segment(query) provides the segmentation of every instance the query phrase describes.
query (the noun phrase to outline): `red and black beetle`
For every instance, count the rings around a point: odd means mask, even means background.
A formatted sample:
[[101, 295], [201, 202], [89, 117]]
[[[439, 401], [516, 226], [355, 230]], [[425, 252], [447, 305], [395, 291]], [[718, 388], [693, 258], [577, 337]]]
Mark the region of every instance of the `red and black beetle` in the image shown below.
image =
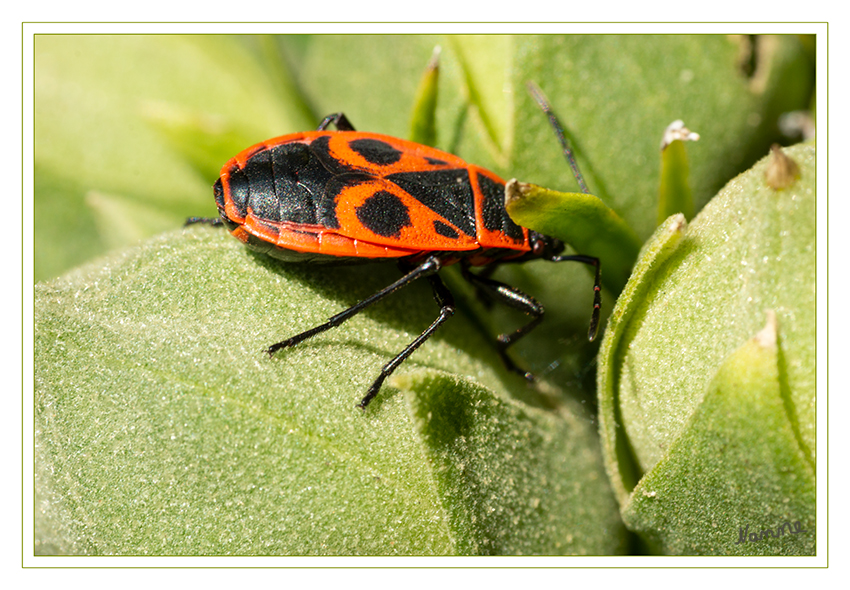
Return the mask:
[[[592, 341], [597, 332], [600, 304], [600, 266], [597, 258], [580, 255], [562, 256], [563, 242], [516, 225], [505, 211], [505, 182], [492, 172], [468, 163], [451, 154], [419, 144], [379, 134], [357, 132], [341, 112], [324, 118], [317, 130], [274, 138], [246, 149], [225, 164], [213, 188], [220, 219], [191, 218], [187, 223], [203, 222], [226, 225], [232, 234], [250, 247], [287, 262], [334, 263], [367, 259], [396, 259], [404, 274], [400, 279], [320, 325], [268, 347], [269, 355], [343, 323], [370, 305], [418, 279], [427, 277], [440, 310], [434, 322], [385, 366], [358, 406], [364, 409], [377, 394], [386, 378], [455, 312], [454, 298], [437, 273], [444, 266], [460, 262], [463, 277], [489, 296], [534, 317], [515, 332], [497, 337], [497, 351], [507, 367], [532, 381], [533, 375], [516, 366], [505, 350], [540, 324], [545, 310], [535, 299], [508, 285], [470, 272], [470, 267], [522, 262], [534, 259], [582, 262], [596, 267], [595, 294], [589, 337]], [[326, 130], [333, 123], [338, 131]]]

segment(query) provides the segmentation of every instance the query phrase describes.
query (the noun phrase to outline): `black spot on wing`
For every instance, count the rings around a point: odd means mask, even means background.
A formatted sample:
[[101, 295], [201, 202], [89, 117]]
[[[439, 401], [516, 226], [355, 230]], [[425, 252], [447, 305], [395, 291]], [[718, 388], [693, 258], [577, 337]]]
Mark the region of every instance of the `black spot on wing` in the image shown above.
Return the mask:
[[475, 237], [475, 221], [474, 200], [467, 169], [449, 169], [447, 170], [404, 172], [388, 175], [386, 179], [392, 181], [425, 206], [444, 218], [468, 236]]
[[457, 239], [459, 236], [458, 232], [448, 225], [439, 220], [434, 220], [433, 225], [434, 225], [434, 229], [438, 234], [451, 239]]
[[502, 232], [514, 240], [522, 240], [524, 236], [521, 227], [514, 223], [507, 213], [504, 206], [505, 194], [505, 185], [493, 181], [484, 175], [478, 174], [479, 187], [483, 194], [483, 207], [482, 214], [484, 225], [487, 230]]
[[386, 237], [399, 237], [402, 229], [411, 224], [408, 210], [400, 198], [386, 191], [381, 190], [368, 197], [362, 205], [356, 208], [356, 216], [364, 226], [375, 234]]
[[389, 165], [398, 162], [402, 156], [402, 152], [396, 149], [387, 143], [379, 140], [366, 138], [364, 139], [356, 139], [349, 142], [351, 149], [360, 155], [369, 162], [378, 165]]

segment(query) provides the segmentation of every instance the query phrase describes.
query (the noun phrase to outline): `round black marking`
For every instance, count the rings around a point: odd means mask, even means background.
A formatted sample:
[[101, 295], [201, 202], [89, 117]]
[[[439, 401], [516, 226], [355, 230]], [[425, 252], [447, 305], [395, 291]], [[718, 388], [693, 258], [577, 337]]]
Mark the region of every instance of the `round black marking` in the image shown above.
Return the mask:
[[369, 162], [378, 165], [389, 165], [398, 162], [402, 156], [402, 152], [383, 141], [372, 139], [355, 139], [348, 143], [351, 149], [356, 152]]
[[399, 197], [388, 192], [381, 190], [368, 197], [362, 205], [356, 208], [356, 214], [362, 225], [377, 235], [387, 237], [400, 237], [401, 230], [405, 227], [411, 225], [408, 209]]
[[457, 239], [459, 236], [458, 232], [450, 226], [443, 222], [439, 220], [434, 220], [433, 224], [436, 232], [437, 233], [445, 237], [452, 239]]

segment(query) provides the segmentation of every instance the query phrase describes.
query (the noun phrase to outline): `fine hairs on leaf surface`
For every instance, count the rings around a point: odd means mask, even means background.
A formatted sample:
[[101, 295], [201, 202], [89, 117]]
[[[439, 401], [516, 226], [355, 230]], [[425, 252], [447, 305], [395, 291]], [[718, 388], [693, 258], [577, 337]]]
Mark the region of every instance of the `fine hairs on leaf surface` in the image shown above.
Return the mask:
[[[510, 390], [528, 388], [505, 374], [483, 334], [458, 316], [363, 413], [353, 407], [384, 358], [427, 321], [433, 303], [426, 287], [388, 301], [385, 307], [270, 361], [257, 353], [284, 325], [312, 323], [347, 298], [357, 299], [395, 271], [386, 266], [365, 284], [350, 268], [332, 280], [313, 269], [290, 270], [274, 263], [259, 263], [236, 241], [214, 228], [196, 228], [166, 235], [39, 288], [37, 357], [52, 360], [38, 365], [36, 376], [39, 452], [36, 490], [40, 501], [40, 544], [46, 552], [104, 554], [348, 554], [562, 553], [607, 554], [622, 551], [626, 539], [602, 469], [594, 422], [578, 402], [551, 400], [534, 407], [510, 399]], [[422, 381], [406, 374], [424, 367], [474, 376], [478, 384], [444, 377]], [[457, 477], [444, 473], [435, 460], [467, 465]], [[234, 290], [233, 275], [245, 286]]]
[[[736, 554], [815, 554], [815, 395], [815, 240], [814, 146], [803, 144], [784, 150], [798, 165], [799, 181], [778, 191], [765, 181], [769, 157], [731, 182], [687, 227], [680, 215], [671, 217], [648, 243], [618, 304], [601, 350], [599, 375], [600, 421], [607, 467], [627, 525], [663, 553]], [[771, 535], [787, 521], [802, 527], [787, 535]]]

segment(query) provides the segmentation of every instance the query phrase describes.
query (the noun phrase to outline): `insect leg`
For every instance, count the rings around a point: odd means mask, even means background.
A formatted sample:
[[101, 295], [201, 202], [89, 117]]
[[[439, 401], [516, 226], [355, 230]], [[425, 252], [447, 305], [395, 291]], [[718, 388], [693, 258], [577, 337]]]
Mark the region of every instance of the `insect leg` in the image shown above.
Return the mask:
[[438, 258], [430, 257], [407, 273], [401, 278], [387, 287], [347, 309], [329, 318], [327, 322], [285, 340], [272, 345], [266, 351], [270, 356], [280, 349], [293, 346], [309, 338], [341, 324], [369, 306], [377, 302], [419, 278], [432, 276], [441, 269], [441, 264]]
[[206, 224], [212, 226], [218, 226], [223, 224], [222, 218], [218, 217], [214, 218], [196, 217], [190, 217], [185, 220], [184, 226], [196, 224]]
[[505, 366], [511, 371], [521, 375], [531, 382], [534, 378], [533, 374], [518, 367], [511, 359], [506, 352], [507, 348], [526, 335], [538, 325], [543, 319], [545, 311], [542, 305], [532, 297], [515, 288], [495, 280], [477, 275], [469, 271], [468, 265], [462, 265], [462, 273], [464, 278], [477, 288], [486, 293], [495, 300], [533, 316], [532, 320], [510, 334], [502, 334], [497, 337], [497, 351]]
[[358, 405], [361, 409], [365, 408], [378, 393], [385, 379], [438, 329], [443, 323], [455, 313], [455, 306], [453, 296], [438, 275], [434, 274], [427, 277], [432, 287], [435, 300], [440, 308], [439, 315], [429, 327], [424, 331], [400, 353], [383, 367], [379, 376], [369, 389], [366, 395]]
[[595, 267], [594, 294], [593, 308], [590, 325], [588, 332], [588, 337], [589, 341], [593, 341], [597, 336], [599, 324], [601, 307], [601, 265], [599, 259], [594, 257], [583, 255], [568, 255], [566, 256], [554, 256], [548, 259], [552, 262], [575, 261], [590, 265]]
[[335, 113], [327, 116], [322, 120], [316, 130], [322, 131], [327, 129], [332, 123], [340, 131], [354, 131], [355, 129], [344, 114], [345, 113]]

